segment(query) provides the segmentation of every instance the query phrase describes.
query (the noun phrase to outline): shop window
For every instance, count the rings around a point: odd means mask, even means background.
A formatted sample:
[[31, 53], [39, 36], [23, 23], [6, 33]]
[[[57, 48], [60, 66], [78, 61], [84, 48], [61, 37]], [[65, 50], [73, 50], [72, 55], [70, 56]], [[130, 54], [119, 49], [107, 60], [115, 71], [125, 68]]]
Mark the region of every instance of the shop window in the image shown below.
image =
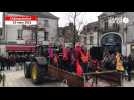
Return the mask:
[[105, 30], [108, 30], [108, 22], [107, 20], [104, 24]]

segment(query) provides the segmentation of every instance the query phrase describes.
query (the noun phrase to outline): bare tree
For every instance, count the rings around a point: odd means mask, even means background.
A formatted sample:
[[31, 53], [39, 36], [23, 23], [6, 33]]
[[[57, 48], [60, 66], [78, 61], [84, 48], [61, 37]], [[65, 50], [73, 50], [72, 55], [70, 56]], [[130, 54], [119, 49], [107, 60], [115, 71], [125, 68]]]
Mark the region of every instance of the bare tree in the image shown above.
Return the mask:
[[72, 43], [73, 41], [73, 46], [75, 46], [75, 44], [78, 40], [79, 42], [79, 36], [78, 36], [81, 30], [81, 26], [85, 23], [84, 22], [83, 18], [84, 20], [84, 14], [83, 16], [79, 18], [79, 16], [83, 13], [81, 12], [70, 12], [68, 15], [68, 17], [69, 23], [73, 23], [74, 27], [73, 25], [73, 31], [72, 29], [73, 35], [73, 39]]

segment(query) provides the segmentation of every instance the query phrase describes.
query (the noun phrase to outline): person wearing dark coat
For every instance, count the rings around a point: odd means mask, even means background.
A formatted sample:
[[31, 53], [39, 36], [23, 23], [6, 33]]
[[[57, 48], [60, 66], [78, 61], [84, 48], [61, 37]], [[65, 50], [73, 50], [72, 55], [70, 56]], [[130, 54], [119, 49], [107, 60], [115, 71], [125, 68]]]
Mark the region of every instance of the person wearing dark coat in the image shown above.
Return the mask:
[[1, 71], [4, 71], [5, 64], [5, 60], [4, 57], [1, 56]]
[[7, 70], [10, 70], [10, 58], [8, 57], [4, 58], [6, 59], [6, 62]]
[[20, 65], [22, 70], [23, 68], [24, 59], [23, 58], [25, 57], [21, 56], [20, 59]]
[[1, 72], [4, 68], [4, 61], [2, 56], [0, 56], [0, 68], [1, 66], [0, 70]]
[[59, 54], [58, 52], [59, 56], [59, 68], [63, 69], [63, 60], [62, 57], [63, 59], [62, 55], [63, 57], [62, 50], [63, 49], [62, 46], [60, 46], [59, 49]]
[[128, 77], [127, 73], [128, 75], [128, 68], [129, 66], [127, 57], [125, 57], [127, 56], [123, 57], [123, 65], [125, 69], [125, 77]]
[[127, 68], [128, 76], [128, 81], [131, 81], [131, 73], [133, 64], [132, 57], [130, 55], [128, 58], [128, 70]]
[[19, 70], [19, 66], [20, 60], [19, 58], [21, 57], [17, 56], [16, 57], [15, 59], [16, 63], [16, 71]]
[[70, 73], [71, 72], [75, 72], [75, 63], [74, 50], [73, 48], [70, 48], [70, 53], [69, 51], [70, 57], [69, 62], [70, 60], [69, 68]]

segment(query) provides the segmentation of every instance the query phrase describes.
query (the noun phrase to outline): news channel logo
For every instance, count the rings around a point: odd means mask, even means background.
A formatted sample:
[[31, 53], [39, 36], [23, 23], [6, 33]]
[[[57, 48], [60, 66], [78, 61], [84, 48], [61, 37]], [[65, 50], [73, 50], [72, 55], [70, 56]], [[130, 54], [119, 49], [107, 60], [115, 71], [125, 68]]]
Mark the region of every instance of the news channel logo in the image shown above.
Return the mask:
[[129, 23], [129, 18], [121, 16], [119, 17], [109, 17], [108, 19], [108, 23], [111, 24], [115, 23], [119, 24], [123, 24], [121, 23], [125, 24]]

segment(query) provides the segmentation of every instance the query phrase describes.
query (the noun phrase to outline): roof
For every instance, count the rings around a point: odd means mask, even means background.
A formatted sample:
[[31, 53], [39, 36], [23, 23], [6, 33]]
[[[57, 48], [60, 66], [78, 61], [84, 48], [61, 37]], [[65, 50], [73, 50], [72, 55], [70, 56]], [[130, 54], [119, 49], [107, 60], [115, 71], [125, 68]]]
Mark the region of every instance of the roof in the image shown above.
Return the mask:
[[97, 21], [89, 23], [86, 25], [84, 25], [83, 29], [80, 34], [85, 34], [89, 32], [90, 30], [90, 32], [93, 31], [97, 31], [97, 30], [99, 27], [99, 22]]
[[125, 13], [126, 12], [103, 12], [102, 14], [97, 17], [105, 17], [112, 16]]
[[48, 12], [8, 12], [6, 13], [13, 14], [25, 15], [32, 16], [37, 16], [41, 18], [48, 18], [55, 19], [59, 19], [59, 18]]
[[85, 26], [98, 26], [99, 24], [98, 20], [97, 22], [96, 20], [95, 22], [89, 23]]

